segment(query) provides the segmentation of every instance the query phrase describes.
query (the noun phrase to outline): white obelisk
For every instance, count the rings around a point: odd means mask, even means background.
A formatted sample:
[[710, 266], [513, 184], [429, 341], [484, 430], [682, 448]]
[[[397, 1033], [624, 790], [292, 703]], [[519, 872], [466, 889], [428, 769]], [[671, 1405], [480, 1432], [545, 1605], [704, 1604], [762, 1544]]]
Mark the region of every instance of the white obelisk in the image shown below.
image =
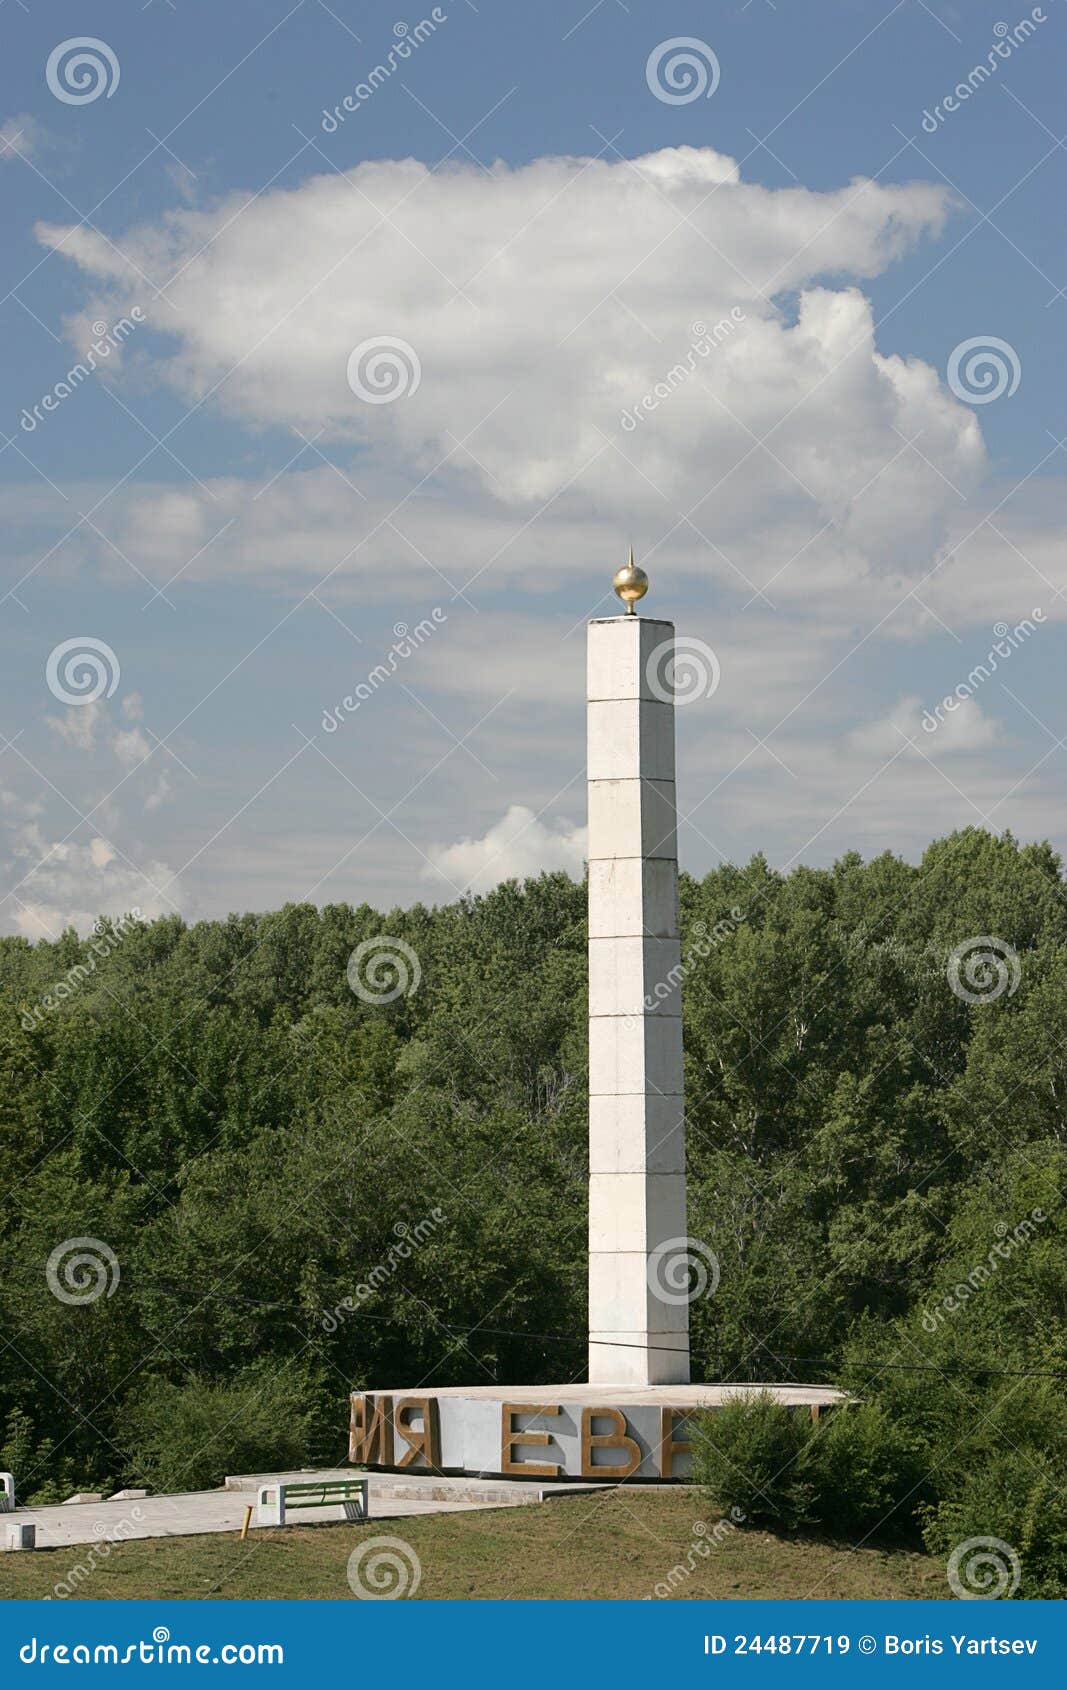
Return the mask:
[[589, 1265], [589, 1382], [643, 1385], [689, 1382], [688, 1303], [664, 1277], [665, 1265], [685, 1251], [686, 1205], [682, 1037], [677, 892], [674, 702], [668, 687], [674, 624], [635, 615], [633, 606], [648, 588], [644, 572], [631, 562], [615, 577], [615, 588], [628, 613], [588, 624], [589, 974], [590, 1170]]

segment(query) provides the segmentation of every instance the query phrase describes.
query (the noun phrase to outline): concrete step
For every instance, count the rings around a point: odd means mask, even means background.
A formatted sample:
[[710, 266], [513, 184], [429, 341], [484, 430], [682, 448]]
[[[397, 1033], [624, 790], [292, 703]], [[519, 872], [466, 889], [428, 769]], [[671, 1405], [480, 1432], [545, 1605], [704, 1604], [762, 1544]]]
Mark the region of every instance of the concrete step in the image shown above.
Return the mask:
[[[375, 1499], [406, 1502], [471, 1503], [486, 1506], [510, 1506], [534, 1504], [568, 1495], [586, 1494], [603, 1490], [607, 1486], [599, 1482], [562, 1483], [501, 1480], [497, 1478], [481, 1479], [470, 1475], [440, 1476], [373, 1471], [368, 1473], [371, 1483], [371, 1510], [373, 1515]], [[232, 1491], [255, 1492], [264, 1485], [352, 1478], [368, 1471], [360, 1468], [345, 1468], [227, 1476], [224, 1489]]]

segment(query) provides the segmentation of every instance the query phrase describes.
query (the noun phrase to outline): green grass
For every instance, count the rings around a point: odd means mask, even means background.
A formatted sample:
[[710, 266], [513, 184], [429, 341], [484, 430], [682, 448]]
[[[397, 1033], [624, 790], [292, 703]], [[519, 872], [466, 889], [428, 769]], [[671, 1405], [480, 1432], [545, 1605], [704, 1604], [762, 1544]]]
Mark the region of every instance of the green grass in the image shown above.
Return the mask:
[[[695, 1491], [629, 1491], [484, 1512], [256, 1531], [243, 1544], [235, 1534], [135, 1541], [116, 1545], [76, 1589], [78, 1598], [261, 1598], [352, 1599], [346, 1575], [350, 1554], [369, 1538], [401, 1538], [422, 1564], [417, 1599], [583, 1598], [639, 1599], [659, 1594], [673, 1599], [724, 1598], [937, 1598], [948, 1594], [942, 1563], [922, 1554], [776, 1537], [762, 1531], [740, 1531], [718, 1522]], [[87, 1546], [0, 1557], [0, 1597], [46, 1597], [92, 1549]]]

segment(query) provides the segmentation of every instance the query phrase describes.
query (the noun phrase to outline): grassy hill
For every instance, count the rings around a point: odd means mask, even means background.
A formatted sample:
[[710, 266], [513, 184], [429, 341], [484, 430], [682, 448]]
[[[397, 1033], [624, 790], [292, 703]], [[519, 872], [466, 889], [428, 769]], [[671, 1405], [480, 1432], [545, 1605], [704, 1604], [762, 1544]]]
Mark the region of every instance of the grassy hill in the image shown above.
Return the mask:
[[[422, 1567], [416, 1599], [475, 1599], [940, 1598], [949, 1594], [942, 1562], [922, 1554], [776, 1537], [762, 1531], [739, 1531], [709, 1515], [697, 1492], [630, 1492], [525, 1507], [403, 1520], [257, 1531], [243, 1544], [235, 1534], [137, 1541], [118, 1545], [77, 1589], [78, 1598], [268, 1598], [353, 1599], [346, 1575], [349, 1557], [362, 1542], [386, 1536], [403, 1540]], [[92, 1546], [4, 1557], [0, 1594], [7, 1597], [47, 1597], [78, 1561], [85, 1563]]]

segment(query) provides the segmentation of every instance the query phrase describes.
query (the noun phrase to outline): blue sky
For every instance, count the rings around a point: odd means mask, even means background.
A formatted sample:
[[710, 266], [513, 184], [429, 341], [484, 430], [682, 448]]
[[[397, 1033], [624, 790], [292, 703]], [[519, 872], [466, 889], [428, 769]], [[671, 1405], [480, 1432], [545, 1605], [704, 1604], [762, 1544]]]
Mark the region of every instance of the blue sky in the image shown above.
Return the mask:
[[[976, 821], [1061, 844], [1066, 827], [1060, 674], [1067, 597], [1064, 378], [1064, 8], [855, 0], [718, 6], [453, 3], [417, 10], [300, 2], [81, 7], [7, 2], [0, 116], [4, 332], [2, 834], [4, 930], [35, 935], [133, 907], [200, 917], [302, 899], [409, 903], [557, 865], [580, 873], [583, 839], [583, 623], [611, 609], [607, 585], [631, 538], [653, 581], [648, 608], [715, 653], [718, 689], [678, 711], [682, 865], [696, 872], [762, 848], [779, 865], [892, 848], [914, 858], [933, 834]], [[346, 376], [353, 348], [386, 336], [415, 354], [419, 380], [389, 403], [369, 403]], [[114, 690], [86, 706], [48, 684], [50, 653], [85, 638], [104, 645]], [[45, 79], [52, 50], [86, 33], [111, 50], [98, 97], [71, 103]], [[993, 341], [1005, 392], [952, 391], [953, 350]], [[715, 91], [674, 103], [652, 85], [684, 37]], [[98, 330], [127, 325], [87, 379], [40, 411]], [[686, 358], [695, 368], [631, 429], [619, 420]], [[342, 122], [322, 121], [378, 67], [386, 73]], [[733, 308], [737, 325], [707, 357], [690, 348]], [[1030, 618], [991, 671], [994, 628]], [[359, 705], [330, 730], [323, 714], [363, 685]], [[922, 714], [951, 692], [958, 707], [930, 732]]]

